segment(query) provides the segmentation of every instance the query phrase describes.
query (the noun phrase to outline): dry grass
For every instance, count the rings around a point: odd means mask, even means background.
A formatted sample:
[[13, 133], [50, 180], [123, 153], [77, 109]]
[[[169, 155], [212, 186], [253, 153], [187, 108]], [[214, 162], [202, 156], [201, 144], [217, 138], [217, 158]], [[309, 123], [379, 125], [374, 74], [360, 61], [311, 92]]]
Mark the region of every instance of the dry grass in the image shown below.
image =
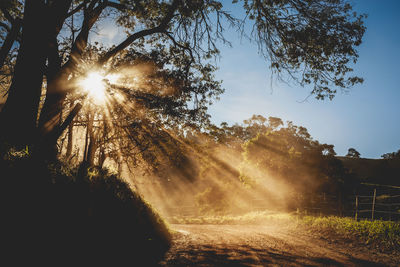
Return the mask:
[[188, 217], [174, 216], [169, 218], [169, 222], [175, 224], [262, 224], [268, 222], [277, 222], [288, 221], [288, 222], [293, 220], [292, 215], [285, 213], [279, 213], [267, 211], [258, 211], [254, 212], [250, 212], [243, 215], [212, 215], [197, 217]]
[[252, 212], [242, 215], [235, 216], [231, 215], [217, 216], [189, 217], [183, 217], [175, 216], [169, 219], [169, 223], [180, 224], [262, 224], [276, 224], [297, 227], [301, 227], [325, 237], [326, 238], [347, 238], [365, 244], [370, 244], [385, 250], [393, 250], [400, 251], [400, 223], [398, 222], [377, 220], [373, 221], [366, 220], [356, 221], [352, 218], [331, 216], [326, 217], [308, 216], [301, 216], [295, 213], [274, 213], [267, 211], [262, 211], [258, 212]]
[[383, 249], [397, 250], [400, 251], [400, 223], [398, 222], [377, 220], [373, 221], [366, 220], [356, 221], [352, 218], [344, 217], [334, 217], [336, 216], [322, 217], [306, 216], [297, 221], [299, 224], [307, 227], [315, 231], [325, 231], [327, 230], [345, 237], [358, 239], [365, 244], [373, 244]]

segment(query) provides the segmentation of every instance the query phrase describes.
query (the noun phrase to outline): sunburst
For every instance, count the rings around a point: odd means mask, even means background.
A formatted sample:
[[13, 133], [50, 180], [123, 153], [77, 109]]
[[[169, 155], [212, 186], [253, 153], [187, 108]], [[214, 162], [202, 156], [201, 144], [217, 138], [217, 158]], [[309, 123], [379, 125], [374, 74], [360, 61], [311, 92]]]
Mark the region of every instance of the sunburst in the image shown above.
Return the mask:
[[107, 82], [106, 84], [107, 77], [102, 75], [100, 72], [91, 71], [84, 78], [80, 80], [79, 84], [85, 93], [88, 95], [89, 99], [97, 105], [104, 105], [107, 99]]

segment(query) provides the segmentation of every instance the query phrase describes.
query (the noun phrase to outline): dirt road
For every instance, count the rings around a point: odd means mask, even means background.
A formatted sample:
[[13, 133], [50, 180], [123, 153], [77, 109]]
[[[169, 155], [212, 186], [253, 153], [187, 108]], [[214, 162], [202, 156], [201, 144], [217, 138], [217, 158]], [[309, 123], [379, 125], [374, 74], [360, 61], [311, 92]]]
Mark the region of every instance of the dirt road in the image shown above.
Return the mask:
[[380, 253], [364, 246], [343, 241], [325, 238], [297, 228], [291, 228], [284, 225], [276, 226], [270, 225], [266, 226], [252, 225], [171, 225], [175, 232], [173, 245], [162, 262], [161, 266], [400, 266], [400, 257], [397, 255]]

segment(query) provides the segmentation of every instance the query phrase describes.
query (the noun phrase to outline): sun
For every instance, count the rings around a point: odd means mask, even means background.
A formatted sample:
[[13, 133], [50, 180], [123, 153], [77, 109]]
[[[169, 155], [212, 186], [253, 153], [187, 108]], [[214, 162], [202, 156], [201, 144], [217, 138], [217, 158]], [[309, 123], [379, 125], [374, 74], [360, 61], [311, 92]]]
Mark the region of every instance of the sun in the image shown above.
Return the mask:
[[79, 83], [85, 93], [87, 93], [88, 97], [96, 104], [104, 104], [106, 100], [107, 96], [106, 95], [106, 91], [107, 85], [105, 81], [107, 78], [102, 75], [98, 72], [89, 72]]

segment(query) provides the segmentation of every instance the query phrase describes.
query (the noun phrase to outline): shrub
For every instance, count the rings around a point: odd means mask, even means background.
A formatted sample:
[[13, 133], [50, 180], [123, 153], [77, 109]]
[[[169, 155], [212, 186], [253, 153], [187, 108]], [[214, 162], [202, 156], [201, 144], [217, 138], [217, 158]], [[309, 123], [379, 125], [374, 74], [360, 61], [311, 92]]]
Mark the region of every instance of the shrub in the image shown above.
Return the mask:
[[31, 265], [42, 264], [79, 266], [84, 265], [104, 265], [117, 266], [125, 263], [145, 265], [155, 264], [169, 247], [171, 238], [167, 226], [157, 213], [137, 194], [131, 190], [130, 186], [120, 178], [103, 170], [99, 170], [90, 176], [78, 174], [77, 170], [72, 169], [60, 162], [54, 162], [50, 163], [27, 156], [19, 157], [0, 158], [0, 190], [2, 210], [0, 231], [2, 247], [6, 247], [0, 261], [12, 260], [15, 266], [26, 261]]

